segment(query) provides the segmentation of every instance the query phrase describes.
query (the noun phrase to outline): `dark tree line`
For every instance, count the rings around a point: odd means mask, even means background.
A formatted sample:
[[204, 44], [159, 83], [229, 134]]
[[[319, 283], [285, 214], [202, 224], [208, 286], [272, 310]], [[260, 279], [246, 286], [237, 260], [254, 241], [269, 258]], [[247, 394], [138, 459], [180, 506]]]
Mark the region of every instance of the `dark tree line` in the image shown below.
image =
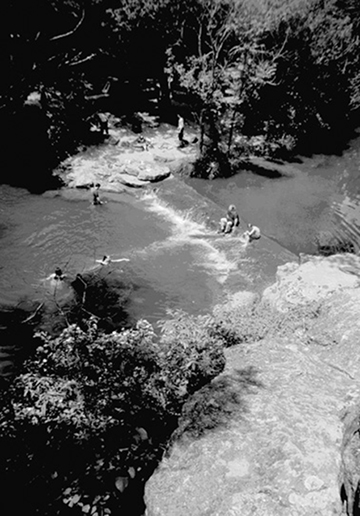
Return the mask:
[[[21, 165], [40, 163], [42, 168], [50, 168], [87, 137], [88, 117], [95, 111], [108, 111], [120, 116], [155, 107], [162, 120], [174, 121], [179, 110], [200, 125], [202, 156], [225, 166], [237, 156], [252, 153], [280, 155], [306, 149], [317, 150], [319, 145], [341, 140], [358, 113], [360, 102], [360, 72], [359, 61], [360, 9], [355, 1], [333, 0], [290, 0], [263, 2], [259, 0], [154, 0], [31, 0], [24, 5], [15, 0], [2, 2], [0, 20], [0, 65], [3, 73], [0, 88], [0, 120], [6, 130], [9, 153], [8, 167], [12, 166], [19, 145], [25, 147]], [[38, 103], [26, 103], [29, 94], [38, 92]]]

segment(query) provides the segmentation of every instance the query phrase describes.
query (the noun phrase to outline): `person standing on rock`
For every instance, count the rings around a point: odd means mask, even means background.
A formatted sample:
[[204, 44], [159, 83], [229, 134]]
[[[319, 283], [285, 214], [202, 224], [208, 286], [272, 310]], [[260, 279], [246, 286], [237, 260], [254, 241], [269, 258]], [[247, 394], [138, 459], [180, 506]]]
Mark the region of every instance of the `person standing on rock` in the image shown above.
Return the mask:
[[178, 127], [177, 125], [178, 133], [178, 138], [180, 143], [180, 147], [181, 147], [185, 146], [184, 131], [184, 119], [179, 113], [178, 116]]
[[100, 198], [99, 191], [101, 185], [99, 184], [101, 183], [96, 183], [94, 186], [94, 183], [91, 183], [90, 187], [93, 197], [93, 204], [95, 205], [99, 205], [103, 204]]

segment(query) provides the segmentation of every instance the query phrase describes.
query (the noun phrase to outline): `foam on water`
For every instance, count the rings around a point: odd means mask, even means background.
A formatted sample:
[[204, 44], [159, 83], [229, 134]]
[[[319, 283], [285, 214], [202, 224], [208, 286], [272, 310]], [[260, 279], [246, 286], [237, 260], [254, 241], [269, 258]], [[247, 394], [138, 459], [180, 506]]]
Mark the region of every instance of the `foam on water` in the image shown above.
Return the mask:
[[[155, 243], [150, 246], [153, 251], [176, 246], [191, 246], [196, 264], [202, 267], [215, 277], [219, 283], [224, 283], [228, 277], [230, 273], [237, 270], [243, 256], [246, 245], [240, 238], [226, 237], [218, 232], [208, 228], [204, 222], [195, 221], [195, 212], [191, 209], [182, 211], [177, 210], [166, 202], [158, 198], [155, 192], [144, 193], [142, 199], [146, 201], [147, 209], [171, 223], [171, 235], [164, 241]], [[232, 251], [235, 247], [238, 252], [234, 254]]]
[[186, 240], [191, 237], [202, 236], [207, 233], [211, 233], [206, 227], [204, 223], [194, 221], [193, 210], [188, 210], [184, 212], [179, 212], [168, 204], [157, 197], [155, 192], [150, 192], [143, 195], [143, 200], [148, 202], [147, 207], [149, 211], [153, 212], [171, 222], [173, 234], [170, 240]]

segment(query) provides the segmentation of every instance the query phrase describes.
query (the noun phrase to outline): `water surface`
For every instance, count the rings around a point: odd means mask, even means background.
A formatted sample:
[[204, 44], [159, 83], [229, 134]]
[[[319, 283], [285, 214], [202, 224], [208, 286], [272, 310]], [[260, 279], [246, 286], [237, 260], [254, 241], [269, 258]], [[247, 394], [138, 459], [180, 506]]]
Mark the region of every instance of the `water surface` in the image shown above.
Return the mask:
[[303, 253], [312, 254], [318, 252], [318, 242], [334, 239], [347, 240], [353, 243], [357, 252], [360, 248], [360, 137], [352, 140], [342, 155], [317, 155], [310, 157], [301, 157], [292, 164], [290, 177], [269, 178], [246, 171], [240, 171], [239, 174], [229, 179], [218, 179], [211, 181], [191, 179], [190, 184], [198, 191], [226, 209], [229, 204], [235, 204], [244, 219], [260, 227], [262, 232], [296, 254]]

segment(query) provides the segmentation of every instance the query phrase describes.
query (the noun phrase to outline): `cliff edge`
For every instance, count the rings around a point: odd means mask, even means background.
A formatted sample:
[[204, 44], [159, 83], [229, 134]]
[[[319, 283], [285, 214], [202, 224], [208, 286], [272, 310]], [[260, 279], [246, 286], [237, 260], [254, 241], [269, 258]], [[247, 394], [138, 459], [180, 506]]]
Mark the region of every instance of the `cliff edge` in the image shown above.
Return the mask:
[[187, 403], [171, 446], [159, 467], [147, 483], [145, 491], [146, 516], [325, 516], [357, 513], [359, 473], [358, 458], [360, 447], [359, 435], [360, 351], [360, 257], [344, 253], [326, 258], [308, 257], [301, 264], [293, 262], [279, 267], [276, 283], [265, 290], [259, 302], [250, 295], [233, 295], [226, 306], [218, 307], [217, 312], [236, 324], [249, 308], [254, 326], [262, 326], [263, 332], [254, 331], [253, 336], [226, 350], [227, 365], [225, 371], [210, 384], [194, 395]]

